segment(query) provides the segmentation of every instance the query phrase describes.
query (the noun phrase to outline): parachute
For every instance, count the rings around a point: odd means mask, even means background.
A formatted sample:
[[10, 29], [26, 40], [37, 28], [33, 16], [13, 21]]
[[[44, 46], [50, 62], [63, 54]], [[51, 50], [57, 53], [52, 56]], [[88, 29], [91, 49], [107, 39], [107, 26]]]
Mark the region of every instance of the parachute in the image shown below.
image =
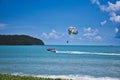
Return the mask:
[[74, 27], [69, 27], [68, 32], [69, 35], [76, 34], [78, 34], [78, 30]]
[[[68, 34], [71, 35], [77, 35], [78, 33], [78, 29], [77, 31], [76, 27], [69, 27], [68, 30]], [[67, 39], [66, 43], [68, 44], [69, 42]]]

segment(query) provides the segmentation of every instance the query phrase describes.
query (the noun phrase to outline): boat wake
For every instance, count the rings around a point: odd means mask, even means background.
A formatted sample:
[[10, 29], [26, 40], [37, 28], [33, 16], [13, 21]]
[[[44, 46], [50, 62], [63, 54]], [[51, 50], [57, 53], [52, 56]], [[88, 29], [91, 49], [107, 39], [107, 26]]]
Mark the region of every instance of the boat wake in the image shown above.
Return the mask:
[[82, 54], [85, 55], [85, 54], [89, 55], [87, 54], [92, 55], [107, 55], [120, 56], [120, 54], [116, 53], [105, 53], [93, 52], [86, 52], [74, 51], [56, 51], [56, 53], [60, 53], [73, 54]]

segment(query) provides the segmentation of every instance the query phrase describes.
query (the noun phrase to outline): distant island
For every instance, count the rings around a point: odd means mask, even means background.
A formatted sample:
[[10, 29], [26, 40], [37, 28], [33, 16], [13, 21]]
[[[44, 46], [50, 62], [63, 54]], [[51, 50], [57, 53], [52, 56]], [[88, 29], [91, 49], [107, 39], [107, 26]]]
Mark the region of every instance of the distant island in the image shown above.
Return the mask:
[[0, 45], [44, 45], [44, 42], [40, 39], [35, 38], [27, 35], [0, 35]]

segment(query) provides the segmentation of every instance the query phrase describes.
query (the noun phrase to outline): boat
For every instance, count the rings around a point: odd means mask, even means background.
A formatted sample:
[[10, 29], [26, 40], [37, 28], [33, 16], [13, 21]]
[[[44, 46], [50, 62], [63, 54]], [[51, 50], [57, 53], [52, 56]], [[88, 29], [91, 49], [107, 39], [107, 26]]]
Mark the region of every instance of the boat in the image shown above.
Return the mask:
[[55, 48], [48, 48], [47, 51], [54, 52], [56, 52]]

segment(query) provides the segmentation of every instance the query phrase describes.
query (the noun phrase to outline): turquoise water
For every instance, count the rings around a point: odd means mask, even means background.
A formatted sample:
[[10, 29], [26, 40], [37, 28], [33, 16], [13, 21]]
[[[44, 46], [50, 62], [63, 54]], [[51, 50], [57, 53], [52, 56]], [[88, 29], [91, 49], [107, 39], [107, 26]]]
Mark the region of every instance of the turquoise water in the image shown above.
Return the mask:
[[[71, 78], [77, 80], [116, 80], [120, 80], [120, 46], [83, 46], [57, 45], [50, 45], [46, 46], [0, 46], [0, 73], [7, 73], [17, 75], [28, 75], [42, 77], [47, 77], [58, 78], [56, 77], [65, 78]], [[50, 52], [49, 53], [46, 49], [49, 48], [54, 48], [58, 51], [56, 53]]]

